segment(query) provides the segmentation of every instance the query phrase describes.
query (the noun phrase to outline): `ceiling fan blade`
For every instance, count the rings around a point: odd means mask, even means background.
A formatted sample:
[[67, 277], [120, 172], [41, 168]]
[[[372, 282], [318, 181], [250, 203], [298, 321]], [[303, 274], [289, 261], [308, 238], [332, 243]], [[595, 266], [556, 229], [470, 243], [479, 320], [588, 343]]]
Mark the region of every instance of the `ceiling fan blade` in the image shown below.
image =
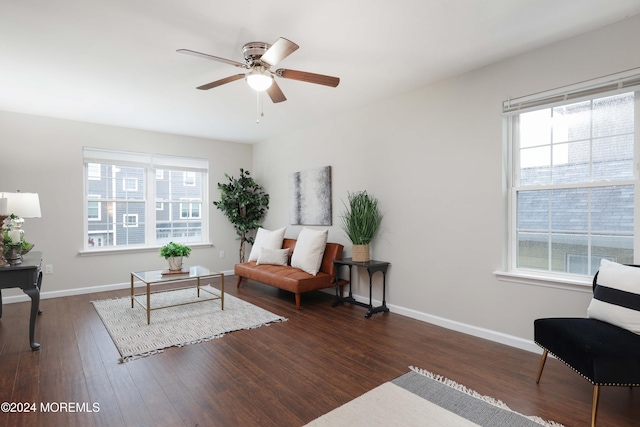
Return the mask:
[[177, 52], [180, 53], [191, 55], [207, 59], [215, 60], [216, 61], [225, 63], [241, 68], [248, 68], [246, 64], [242, 63], [236, 61], [218, 57], [211, 55], [198, 52], [186, 49], [178, 49]]
[[312, 83], [324, 85], [332, 87], [337, 87], [340, 81], [340, 79], [336, 77], [300, 71], [285, 69], [278, 69], [276, 72], [277, 75], [283, 78], [290, 79]]
[[277, 103], [281, 102], [286, 101], [286, 98], [281, 89], [274, 80], [271, 85], [266, 91], [271, 99], [273, 103]]
[[275, 65], [284, 59], [300, 47], [293, 42], [285, 38], [280, 37], [261, 57], [260, 61], [265, 63], [271, 66]]
[[231, 76], [197, 87], [197, 89], [204, 90], [206, 90], [220, 86], [227, 83], [228, 83], [245, 78], [245, 74], [239, 74]]

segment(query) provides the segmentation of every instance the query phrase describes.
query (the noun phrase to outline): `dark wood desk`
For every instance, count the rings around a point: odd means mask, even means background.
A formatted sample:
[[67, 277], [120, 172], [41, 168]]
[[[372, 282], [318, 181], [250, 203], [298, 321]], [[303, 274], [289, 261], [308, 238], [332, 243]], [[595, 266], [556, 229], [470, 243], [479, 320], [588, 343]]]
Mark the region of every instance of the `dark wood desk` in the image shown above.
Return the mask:
[[2, 315], [2, 309], [1, 290], [9, 288], [20, 288], [31, 298], [31, 305], [29, 335], [30, 345], [33, 350], [39, 350], [40, 344], [35, 342], [34, 337], [36, 316], [42, 312], [39, 309], [40, 291], [42, 279], [41, 262], [42, 264], [42, 252], [33, 252], [33, 251], [23, 256], [23, 263], [5, 267], [0, 267], [0, 319]]
[[[349, 270], [349, 293], [348, 297], [344, 297], [340, 296], [338, 290], [339, 286], [336, 286], [336, 298], [333, 304], [334, 307], [343, 302], [345, 302], [365, 307], [369, 309], [365, 315], [366, 318], [370, 318], [374, 314], [380, 312], [388, 312], [389, 310], [386, 304], [386, 272], [390, 264], [389, 262], [372, 260], [365, 262], [355, 262], [350, 258], [339, 260], [334, 260], [333, 262], [336, 267], [344, 266], [348, 266]], [[367, 270], [369, 277], [369, 304], [362, 303], [354, 299], [352, 295], [352, 285], [353, 281], [352, 274], [352, 267], [354, 266], [364, 268]], [[377, 307], [373, 307], [372, 302], [372, 276], [378, 271], [383, 274], [383, 298], [382, 305]]]

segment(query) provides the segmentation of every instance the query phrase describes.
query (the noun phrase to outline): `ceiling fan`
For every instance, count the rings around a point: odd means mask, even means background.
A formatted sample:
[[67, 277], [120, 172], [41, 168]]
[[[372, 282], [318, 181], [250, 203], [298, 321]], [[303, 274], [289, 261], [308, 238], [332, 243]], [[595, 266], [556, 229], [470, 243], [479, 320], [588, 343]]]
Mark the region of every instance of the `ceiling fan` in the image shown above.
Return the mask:
[[207, 90], [238, 80], [245, 78], [250, 87], [259, 92], [265, 90], [273, 102], [278, 103], [287, 100], [273, 76], [334, 87], [337, 87], [340, 81], [337, 77], [287, 69], [278, 69], [272, 72], [272, 68], [300, 47], [290, 40], [281, 37], [272, 45], [262, 42], [251, 42], [244, 45], [242, 49], [244, 58], [244, 63], [194, 51], [186, 49], [177, 49], [178, 53], [188, 54], [229, 64], [239, 68], [249, 70], [245, 73], [233, 75], [198, 87], [196, 88], [202, 90]]

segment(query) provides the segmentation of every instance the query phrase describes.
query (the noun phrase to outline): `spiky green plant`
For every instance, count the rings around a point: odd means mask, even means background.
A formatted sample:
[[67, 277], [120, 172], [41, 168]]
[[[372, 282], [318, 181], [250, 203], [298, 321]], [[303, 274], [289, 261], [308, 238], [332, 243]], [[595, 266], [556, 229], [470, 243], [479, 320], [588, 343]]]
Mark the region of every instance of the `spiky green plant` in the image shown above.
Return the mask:
[[345, 206], [346, 210], [344, 214], [341, 218], [341, 227], [345, 232], [350, 240], [355, 245], [368, 245], [372, 241], [380, 227], [383, 216], [378, 207], [378, 201], [375, 197], [368, 195], [366, 191], [362, 191], [354, 193], [348, 193], [349, 206]]

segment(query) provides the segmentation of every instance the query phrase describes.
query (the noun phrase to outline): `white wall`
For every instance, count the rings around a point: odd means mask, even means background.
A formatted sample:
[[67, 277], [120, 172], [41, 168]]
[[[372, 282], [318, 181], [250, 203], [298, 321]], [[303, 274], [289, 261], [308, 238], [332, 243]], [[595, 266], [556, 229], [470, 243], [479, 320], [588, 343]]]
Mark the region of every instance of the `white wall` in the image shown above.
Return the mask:
[[[152, 251], [106, 255], [80, 256], [78, 252], [83, 248], [83, 146], [204, 158], [209, 159], [209, 230], [213, 247], [194, 248], [187, 263], [201, 264], [213, 270], [232, 270], [237, 258], [238, 240], [226, 217], [210, 203], [219, 199], [218, 182], [225, 182], [224, 172], [237, 176], [240, 168], [250, 168], [252, 163], [252, 149], [250, 145], [180, 136], [6, 112], [0, 112], [0, 137], [2, 144], [0, 155], [0, 191], [39, 192], [42, 218], [26, 219], [23, 227], [28, 241], [35, 243], [34, 251], [43, 251], [44, 264], [52, 264], [54, 273], [43, 278], [43, 296], [63, 295], [74, 289], [126, 283], [130, 280], [130, 271], [166, 268], [166, 263], [157, 250]], [[14, 296], [22, 294], [16, 290], [3, 291], [3, 296]], [[226, 257], [221, 260], [218, 253], [225, 250]]]
[[[587, 293], [498, 281], [492, 272], [503, 267], [505, 216], [503, 169], [502, 101], [640, 66], [640, 51], [632, 46], [640, 37], [640, 16], [612, 26], [431, 85], [342, 116], [323, 124], [257, 144], [254, 148], [254, 176], [271, 194], [271, 208], [265, 222], [267, 229], [288, 225], [288, 176], [293, 172], [331, 165], [334, 220], [328, 239], [345, 244], [349, 254], [351, 246], [338, 226], [347, 192], [365, 190], [379, 198], [385, 214], [382, 230], [373, 243], [373, 258], [390, 261], [387, 302], [401, 312], [428, 319], [446, 318], [445, 323], [469, 325], [477, 332], [487, 328], [494, 339], [501, 334], [526, 341], [532, 339], [534, 319], [539, 317], [584, 315], [591, 296]], [[358, 295], [369, 295], [361, 277], [356, 289]], [[296, 237], [301, 227], [288, 227], [287, 237]], [[381, 298], [380, 281], [378, 277], [373, 298]]]

